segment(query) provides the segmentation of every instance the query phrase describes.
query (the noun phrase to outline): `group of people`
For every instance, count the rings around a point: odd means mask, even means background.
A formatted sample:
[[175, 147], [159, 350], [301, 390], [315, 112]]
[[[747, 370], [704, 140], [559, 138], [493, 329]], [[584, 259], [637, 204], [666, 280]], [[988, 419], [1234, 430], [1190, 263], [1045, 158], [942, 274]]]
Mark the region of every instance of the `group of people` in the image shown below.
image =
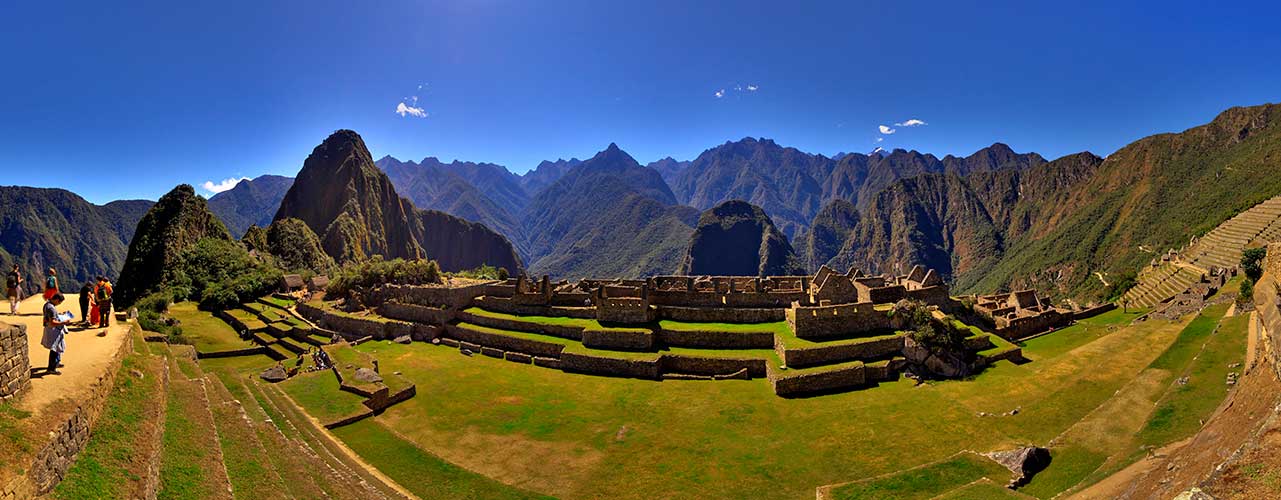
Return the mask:
[[[43, 327], [42, 346], [49, 350], [49, 360], [45, 375], [61, 375], [58, 369], [63, 367], [62, 355], [65, 351], [65, 338], [67, 334], [67, 327], [75, 323], [74, 317], [70, 311], [61, 313], [57, 310], [66, 299], [60, 290], [56, 269], [50, 268], [47, 272], [44, 285]], [[80, 324], [89, 329], [95, 324], [102, 329], [97, 336], [105, 336], [110, 323], [112, 309], [113, 285], [105, 276], [98, 276], [95, 281], [86, 282], [80, 291], [81, 320]], [[6, 294], [10, 304], [10, 314], [18, 315], [18, 305], [22, 298], [22, 286], [24, 282], [19, 267], [16, 263], [6, 277]]]

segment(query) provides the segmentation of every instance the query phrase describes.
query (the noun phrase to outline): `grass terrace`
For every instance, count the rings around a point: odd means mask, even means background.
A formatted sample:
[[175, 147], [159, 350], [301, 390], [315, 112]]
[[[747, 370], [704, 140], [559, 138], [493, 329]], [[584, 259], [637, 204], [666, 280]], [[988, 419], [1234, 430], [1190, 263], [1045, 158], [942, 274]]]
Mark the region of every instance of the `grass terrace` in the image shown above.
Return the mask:
[[184, 331], [184, 336], [201, 352], [213, 352], [239, 350], [255, 347], [255, 343], [241, 338], [234, 328], [221, 319], [212, 315], [207, 312], [198, 310], [195, 302], [183, 302], [170, 307], [167, 314], [180, 321]]

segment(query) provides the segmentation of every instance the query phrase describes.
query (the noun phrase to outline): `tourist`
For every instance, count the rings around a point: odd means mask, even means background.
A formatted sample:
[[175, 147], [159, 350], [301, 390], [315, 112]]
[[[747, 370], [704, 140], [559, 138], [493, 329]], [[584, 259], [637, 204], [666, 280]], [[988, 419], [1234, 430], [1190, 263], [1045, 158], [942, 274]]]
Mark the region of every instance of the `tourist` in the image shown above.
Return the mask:
[[112, 303], [113, 288], [110, 282], [103, 276], [99, 276], [98, 280], [98, 285], [95, 296], [95, 300], [98, 308], [98, 313], [100, 318], [99, 327], [104, 329], [98, 336], [104, 336], [109, 325]]
[[18, 264], [14, 264], [6, 279], [6, 296], [9, 302], [11, 315], [17, 315], [21, 292], [21, 286], [23, 281]]
[[59, 293], [59, 285], [56, 270], [53, 268], [49, 268], [47, 272], [44, 294], [43, 296], [46, 301], [50, 300], [55, 295]]
[[87, 280], [79, 291], [79, 300], [82, 322], [85, 326], [89, 326], [90, 308], [94, 291], [93, 283]]
[[41, 345], [50, 351], [48, 366], [44, 374], [60, 375], [58, 368], [62, 367], [61, 358], [65, 350], [66, 325], [70, 322], [72, 314], [68, 312], [62, 317], [56, 309], [64, 300], [64, 296], [56, 292], [45, 304], [43, 308], [43, 322], [44, 330]]

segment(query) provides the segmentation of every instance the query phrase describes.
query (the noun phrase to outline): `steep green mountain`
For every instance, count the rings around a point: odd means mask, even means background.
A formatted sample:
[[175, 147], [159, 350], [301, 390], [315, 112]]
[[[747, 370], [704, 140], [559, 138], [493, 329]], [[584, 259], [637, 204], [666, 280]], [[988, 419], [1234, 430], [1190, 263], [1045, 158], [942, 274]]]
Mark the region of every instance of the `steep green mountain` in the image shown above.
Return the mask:
[[740, 200], [731, 200], [703, 212], [691, 237], [682, 270], [685, 274], [700, 275], [750, 276], [798, 275], [806, 272], [787, 240], [761, 208]]
[[639, 276], [673, 272], [679, 268], [699, 213], [693, 208], [676, 205], [675, 197], [657, 171], [642, 166], [612, 143], [607, 149], [575, 167], [534, 197], [523, 216], [532, 260], [531, 272], [561, 277], [606, 276]]
[[[269, 254], [277, 258], [279, 267], [286, 271], [311, 271], [322, 274], [327, 274], [335, 267], [335, 262], [322, 248], [318, 237], [301, 219], [287, 218], [272, 223], [266, 232], [266, 243]], [[251, 239], [258, 239], [255, 234]], [[255, 246], [262, 242], [254, 242]]]
[[807, 230], [795, 238], [794, 249], [808, 271], [815, 271], [822, 265], [827, 263], [838, 254], [851, 233], [858, 223], [860, 215], [853, 203], [838, 199], [828, 203], [818, 213]]
[[410, 201], [400, 197], [388, 176], [376, 166], [360, 136], [351, 130], [339, 130], [314, 149], [282, 201], [275, 222], [290, 218], [298, 218], [318, 235], [325, 252], [340, 263], [362, 260], [379, 254], [385, 258], [428, 258], [437, 260], [443, 270], [452, 271], [476, 267], [482, 264], [505, 267], [514, 272], [522, 268], [519, 257], [508, 240], [483, 225], [470, 223], [443, 213], [418, 211]]
[[361, 137], [352, 130], [338, 130], [315, 148], [305, 161], [293, 184], [282, 200], [273, 222], [288, 218], [297, 218], [306, 223], [321, 239], [324, 250], [340, 263], [364, 259], [378, 254], [389, 259], [423, 257], [411, 225], [414, 208], [411, 203], [401, 198], [386, 175], [377, 169]]
[[[398, 192], [407, 197], [419, 209], [436, 210], [482, 224], [505, 236], [523, 252], [523, 231], [517, 214], [527, 201], [520, 186], [513, 181], [499, 192], [521, 191], [518, 197], [520, 201], [514, 212], [493, 199], [450, 165], [444, 165], [429, 158], [421, 164], [412, 161], [404, 162], [390, 156], [385, 156], [375, 164], [386, 173]], [[493, 173], [494, 178], [504, 179], [511, 174]], [[454, 165], [477, 165], [454, 161]]]
[[42, 287], [45, 270], [51, 267], [59, 272], [61, 286], [68, 291], [77, 290], [82, 283], [100, 275], [116, 278], [125, 260], [128, 242], [126, 236], [131, 237], [139, 219], [152, 202], [143, 200], [118, 201], [99, 206], [90, 203], [73, 193], [59, 189], [5, 186], [0, 190], [0, 241], [0, 268], [7, 272], [13, 264], [18, 263], [26, 281], [26, 293], [35, 293]]
[[230, 190], [216, 194], [208, 199], [209, 207], [223, 222], [233, 235], [241, 235], [252, 225], [265, 227], [270, 224], [285, 194], [293, 183], [293, 178], [274, 175], [264, 175], [251, 179], [243, 180]]
[[183, 184], [176, 187], [164, 196], [143, 216], [129, 245], [127, 256], [116, 287], [116, 304], [122, 308], [130, 306], [135, 300], [157, 290], [164, 280], [167, 270], [174, 269], [181, 255], [203, 238], [228, 240], [232, 239], [222, 222], [209, 210], [205, 199], [197, 195], [190, 185]]

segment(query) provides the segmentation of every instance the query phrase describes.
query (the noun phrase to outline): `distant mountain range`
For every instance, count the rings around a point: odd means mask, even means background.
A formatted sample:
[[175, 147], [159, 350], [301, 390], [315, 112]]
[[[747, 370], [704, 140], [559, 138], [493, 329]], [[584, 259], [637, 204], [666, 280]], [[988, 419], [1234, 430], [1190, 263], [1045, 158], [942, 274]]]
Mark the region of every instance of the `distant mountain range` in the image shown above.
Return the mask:
[[[236, 235], [284, 216], [305, 220], [338, 261], [378, 253], [388, 256], [449, 255], [451, 265], [461, 265], [476, 248], [486, 248], [486, 259], [523, 263], [530, 273], [567, 278], [652, 275], [680, 271], [692, 249], [740, 247], [700, 229], [700, 213], [737, 199], [759, 208], [794, 253], [790, 259], [809, 272], [824, 264], [889, 272], [917, 262], [942, 271], [961, 292], [1033, 287], [1052, 295], [1099, 299], [1107, 292], [1094, 276], [1132, 273], [1151, 256], [1138, 249], [1176, 247], [1250, 205], [1281, 192], [1281, 177], [1273, 173], [1281, 157], [1276, 105], [1227, 110], [1209, 124], [1176, 134], [1162, 134], [1139, 140], [1104, 159], [1085, 152], [1048, 161], [1036, 153], [1017, 153], [1000, 142], [967, 156], [937, 156], [903, 149], [822, 156], [753, 137], [718, 145], [685, 162], [667, 158], [643, 166], [613, 143], [588, 160], [545, 161], [521, 176], [495, 164], [436, 160], [402, 161], [390, 156], [366, 161], [363, 143], [347, 136], [341, 153], [313, 152], [299, 178], [318, 162], [327, 166], [302, 185], [286, 177], [264, 175], [211, 198], [208, 205]], [[149, 202], [120, 202], [97, 207], [63, 197], [44, 201], [26, 197], [18, 204], [77, 206], [70, 217], [54, 217], [49, 209], [3, 215], [33, 235], [84, 224], [108, 228], [121, 241]], [[1, 261], [50, 262], [49, 250], [0, 232]], [[120, 246], [94, 240], [93, 270], [120, 265]], [[503, 256], [509, 244], [516, 257]]]

